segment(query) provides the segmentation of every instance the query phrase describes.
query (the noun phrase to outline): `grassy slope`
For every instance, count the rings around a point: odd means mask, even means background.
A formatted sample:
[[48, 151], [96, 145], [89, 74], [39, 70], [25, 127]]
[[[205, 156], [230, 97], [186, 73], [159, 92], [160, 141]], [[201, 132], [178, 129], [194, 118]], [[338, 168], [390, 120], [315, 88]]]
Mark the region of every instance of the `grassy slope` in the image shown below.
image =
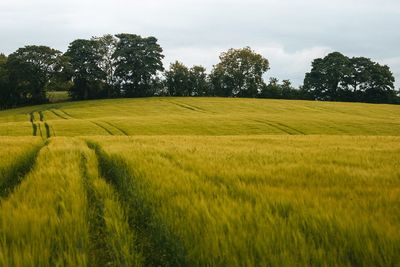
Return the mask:
[[317, 134], [352, 135], [400, 135], [400, 106], [347, 103], [245, 99], [203, 98], [150, 98], [146, 99], [125, 99], [62, 103], [16, 109], [0, 112], [0, 135], [22, 136], [35, 134], [45, 136], [120, 135], [221, 135], [264, 134], [286, 135]]
[[113, 189], [98, 174], [97, 160], [94, 152], [90, 150], [82, 140], [70, 138], [57, 138], [49, 141], [47, 145], [40, 151], [34, 168], [10, 196], [2, 200], [0, 204], [0, 266], [8, 267], [43, 266], [135, 266], [140, 264], [141, 256], [134, 251], [134, 236], [128, 225], [124, 216], [124, 212]]
[[400, 164], [400, 137], [355, 137], [317, 136], [275, 137], [269, 136], [243, 137], [116, 137], [91, 138], [97, 145], [103, 168], [121, 195], [130, 204], [132, 212], [130, 216], [134, 226], [142, 229], [153, 244], [145, 252], [151, 265], [190, 266], [396, 266], [400, 261]]
[[[400, 261], [400, 165], [400, 106], [298, 101], [208, 98], [151, 98], [147, 99], [125, 99], [62, 103], [0, 111], [0, 136], [22, 136], [18, 138], [0, 137], [0, 159], [8, 159], [0, 163], [10, 178], [19, 176], [19, 169], [12, 164], [17, 157], [31, 167], [32, 151], [42, 146], [41, 139], [26, 136], [53, 137], [40, 152], [34, 167], [17, 188], [6, 186], [12, 194], [2, 197], [0, 204], [0, 266], [52, 265], [69, 266], [87, 265], [132, 266], [177, 266], [181, 265], [200, 266], [311, 266], [396, 266]], [[96, 148], [99, 164], [94, 153], [82, 139], [88, 140], [91, 148]], [[63, 138], [58, 136], [88, 136], [77, 138]], [[80, 225], [78, 229], [69, 225]]]

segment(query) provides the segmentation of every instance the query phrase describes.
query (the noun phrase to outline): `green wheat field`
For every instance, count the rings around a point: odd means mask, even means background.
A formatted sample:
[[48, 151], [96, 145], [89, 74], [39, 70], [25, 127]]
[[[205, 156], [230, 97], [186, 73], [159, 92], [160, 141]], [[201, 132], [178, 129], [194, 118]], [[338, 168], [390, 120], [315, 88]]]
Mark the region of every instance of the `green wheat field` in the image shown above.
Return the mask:
[[400, 106], [326, 102], [214, 98], [145, 98], [58, 103], [0, 111], [0, 266], [285, 266], [400, 266]]

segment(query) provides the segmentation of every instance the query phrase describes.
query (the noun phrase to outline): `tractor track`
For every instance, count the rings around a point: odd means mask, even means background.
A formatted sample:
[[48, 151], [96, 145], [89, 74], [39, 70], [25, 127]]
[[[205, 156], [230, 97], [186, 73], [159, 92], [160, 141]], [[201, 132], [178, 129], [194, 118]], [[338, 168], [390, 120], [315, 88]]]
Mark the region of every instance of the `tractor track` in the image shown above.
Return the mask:
[[279, 130], [290, 135], [305, 135], [305, 133], [292, 127], [286, 125], [281, 123], [267, 121], [257, 120], [252, 120], [255, 122], [265, 124], [271, 127]]
[[34, 167], [36, 163], [37, 157], [39, 153], [42, 149], [48, 145], [48, 142], [43, 142], [42, 144], [37, 146], [19, 159], [14, 162], [13, 166], [9, 167], [13, 171], [8, 174], [10, 175], [5, 176], [1, 182], [0, 187], [0, 197], [2, 200], [7, 198], [14, 190], [24, 179], [31, 171]]

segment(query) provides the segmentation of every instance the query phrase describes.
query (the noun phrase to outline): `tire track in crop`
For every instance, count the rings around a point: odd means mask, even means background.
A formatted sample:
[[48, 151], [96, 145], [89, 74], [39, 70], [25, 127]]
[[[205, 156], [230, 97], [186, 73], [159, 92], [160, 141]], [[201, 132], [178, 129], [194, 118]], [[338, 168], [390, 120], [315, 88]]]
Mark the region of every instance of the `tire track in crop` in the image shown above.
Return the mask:
[[32, 127], [32, 134], [33, 136], [37, 136], [37, 132], [38, 128], [35, 122], [34, 113], [35, 112], [31, 112], [29, 113], [30, 119], [30, 120]]
[[62, 115], [57, 113], [58, 112], [54, 112], [56, 111], [52, 109], [49, 111], [51, 112], [56, 116], [62, 119], [67, 120], [68, 118]]
[[186, 254], [184, 249], [179, 240], [170, 233], [161, 222], [157, 222], [150, 207], [146, 205], [146, 201], [140, 197], [141, 195], [137, 188], [136, 183], [137, 178], [127, 171], [128, 166], [121, 158], [107, 155], [98, 143], [87, 141], [89, 148], [93, 149], [97, 157], [99, 164], [99, 171], [104, 178], [115, 190], [121, 200], [127, 208], [127, 213], [130, 227], [137, 235], [138, 246], [144, 258], [144, 262], [143, 266], [188, 266], [186, 259]]
[[41, 122], [44, 122], [44, 116], [43, 111], [39, 111], [38, 114], [39, 114], [39, 118]]
[[51, 137], [51, 133], [49, 124], [46, 122], [44, 124], [46, 132], [46, 138], [50, 138]]
[[111, 123], [106, 121], [103, 121], [103, 123], [107, 124], [112, 127], [116, 129], [122, 133], [123, 135], [128, 136], [130, 135], [124, 130], [119, 127], [118, 127]]
[[85, 186], [88, 199], [89, 234], [91, 243], [90, 247], [89, 266], [142, 266], [142, 255], [136, 246], [135, 231], [129, 226], [127, 218], [127, 208], [120, 200], [116, 192], [110, 183], [100, 175], [100, 169], [98, 160], [95, 151], [89, 148], [87, 144], [82, 141], [82, 146], [86, 146], [81, 152], [81, 171]]
[[286, 125], [281, 123], [273, 122], [258, 120], [252, 120], [255, 121], [255, 122], [265, 124], [273, 128], [275, 128], [290, 135], [305, 135], [305, 133], [292, 127]]
[[110, 135], [114, 135], [112, 131], [110, 131], [110, 130], [99, 123], [94, 121], [89, 121], [93, 124], [94, 124], [104, 130]]
[[209, 112], [201, 108], [191, 105], [184, 103], [177, 102], [170, 100], [168, 100], [168, 102], [180, 107], [186, 109], [193, 111], [204, 113], [208, 113]]
[[67, 116], [67, 119], [74, 119], [76, 118], [72, 116], [68, 113], [62, 109], [56, 109], [61, 112]]
[[[38, 136], [38, 132], [43, 139], [47, 139], [51, 137], [51, 128], [52, 128], [49, 124], [45, 119], [44, 112], [43, 110], [40, 111], [36, 111], [39, 116], [39, 120], [37, 123], [35, 120], [35, 111], [34, 111], [28, 114], [30, 114], [30, 121], [32, 125], [32, 131], [33, 129], [32, 135], [34, 136]], [[42, 130], [42, 129], [42, 124], [44, 128], [44, 130]]]
[[[52, 131], [54, 136], [55, 136], [55, 132], [54, 127], [50, 125], [50, 123], [46, 120], [44, 112], [47, 111], [51, 112], [56, 116], [62, 119], [67, 119], [66, 117], [59, 114], [52, 109], [47, 109], [45, 110], [36, 110], [29, 113], [29, 119], [32, 126], [32, 135], [35, 136], [39, 136], [39, 135], [43, 138], [50, 138], [52, 135]], [[37, 113], [39, 119], [37, 122], [35, 118], [35, 113]], [[41, 129], [44, 127], [44, 130]]]
[[190, 173], [196, 176], [200, 180], [206, 183], [212, 184], [219, 188], [225, 188], [228, 196], [235, 201], [239, 199], [249, 202], [253, 202], [253, 198], [249, 195], [237, 194], [244, 190], [239, 189], [236, 184], [226, 181], [222, 178], [216, 175], [214, 176], [208, 176], [187, 164], [184, 163], [178, 159], [175, 158], [172, 154], [166, 153], [160, 153], [159, 155], [178, 168], [187, 173]]
[[51, 129], [53, 133], [53, 136], [56, 137], [56, 133], [53, 126], [51, 126]]
[[42, 144], [37, 146], [19, 159], [14, 162], [13, 166], [9, 167], [12, 171], [8, 176], [4, 177], [0, 185], [0, 197], [3, 199], [7, 198], [14, 190], [32, 170], [36, 163], [37, 157], [39, 153], [44, 147], [48, 145], [47, 141], [42, 143]]
[[277, 125], [284, 127], [293, 131], [300, 135], [306, 135], [305, 133], [297, 129], [292, 127], [285, 124], [276, 122]]
[[[63, 113], [63, 115], [58, 113], [59, 112], [52, 111], [55, 115], [63, 119], [67, 120], [72, 119], [77, 119], [75, 118], [65, 111], [61, 109], [56, 109], [61, 113]], [[90, 120], [86, 120], [89, 122], [95, 125], [105, 131], [110, 135], [114, 135], [114, 134], [111, 130], [97, 122]], [[127, 135], [125, 132], [118, 128], [113, 125], [111, 125], [109, 123], [105, 122], [104, 123], [108, 124], [111, 126], [122, 132], [126, 135]]]

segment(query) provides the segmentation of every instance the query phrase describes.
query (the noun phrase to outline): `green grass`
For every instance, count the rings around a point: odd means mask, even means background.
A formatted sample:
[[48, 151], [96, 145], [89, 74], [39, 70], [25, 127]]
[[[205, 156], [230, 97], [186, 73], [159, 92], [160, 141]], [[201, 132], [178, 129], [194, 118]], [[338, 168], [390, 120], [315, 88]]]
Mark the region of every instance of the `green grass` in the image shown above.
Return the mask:
[[85, 144], [82, 140], [58, 138], [50, 140], [48, 145], [40, 151], [35, 166], [9, 198], [2, 200], [0, 207], [0, 266], [104, 266], [129, 266], [140, 264], [141, 260], [140, 255], [134, 251], [134, 236], [125, 218], [123, 208], [113, 190], [98, 174], [98, 168], [95, 154]]
[[[45, 122], [49, 127], [51, 136], [123, 135], [261, 135], [265, 134], [282, 135], [324, 134], [335, 135], [400, 135], [400, 106], [349, 103], [247, 99], [199, 98], [151, 98], [147, 99], [126, 99], [72, 102], [22, 108], [0, 112], [0, 135], [17, 136], [33, 135], [33, 124], [37, 127], [36, 135], [46, 136]], [[33, 115], [34, 121], [30, 122]]]
[[0, 111], [0, 266], [285, 266], [400, 266], [400, 106], [351, 103], [220, 98], [139, 98], [57, 103]]
[[152, 244], [146, 253], [150, 264], [166, 266], [376, 266], [396, 266], [400, 261], [400, 137], [332, 137], [320, 136], [276, 137], [267, 136], [253, 137], [187, 137], [91, 138], [96, 143], [104, 171], [133, 210], [131, 216], [133, 226], [142, 229]]
[[34, 162], [37, 152], [43, 144], [42, 140], [38, 138], [29, 137], [17, 138], [12, 138], [4, 137], [0, 139], [0, 148], [1, 146], [0, 155], [0, 196], [5, 196], [10, 193], [14, 186], [19, 183], [20, 179], [30, 170]]
[[51, 91], [47, 93], [47, 96], [50, 102], [53, 103], [62, 102], [70, 100], [70, 97], [67, 91]]

